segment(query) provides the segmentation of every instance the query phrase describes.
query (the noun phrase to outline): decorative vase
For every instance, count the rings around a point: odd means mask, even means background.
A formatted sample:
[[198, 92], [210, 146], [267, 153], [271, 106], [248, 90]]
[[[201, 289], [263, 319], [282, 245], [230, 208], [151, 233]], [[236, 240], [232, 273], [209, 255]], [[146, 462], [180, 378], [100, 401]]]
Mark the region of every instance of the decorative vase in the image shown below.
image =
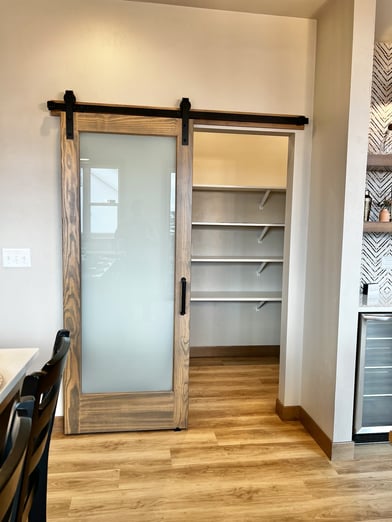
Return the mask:
[[384, 208], [380, 211], [379, 216], [379, 222], [389, 222], [390, 220], [390, 213], [388, 209], [386, 208]]

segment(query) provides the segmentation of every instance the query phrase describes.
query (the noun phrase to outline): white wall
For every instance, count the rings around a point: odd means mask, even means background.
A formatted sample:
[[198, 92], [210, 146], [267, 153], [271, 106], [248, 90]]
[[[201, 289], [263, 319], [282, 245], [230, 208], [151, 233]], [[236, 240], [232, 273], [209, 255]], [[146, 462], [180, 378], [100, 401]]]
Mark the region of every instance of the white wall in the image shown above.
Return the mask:
[[244, 133], [195, 132], [193, 143], [194, 150], [193, 171], [193, 184], [242, 185], [257, 186], [286, 189], [287, 184], [287, 156], [288, 140], [287, 136], [272, 136]]
[[319, 14], [317, 39], [314, 126], [311, 181], [305, 309], [304, 350], [301, 405], [334, 442], [351, 441], [356, 341], [356, 326], [358, 306], [362, 216], [362, 198], [365, 184], [367, 141], [369, 118], [371, 73], [373, 44], [375, 0], [330, 0]]
[[363, 199], [365, 187], [368, 143], [368, 133], [370, 117], [370, 103], [372, 76], [374, 29], [376, 6], [375, 0], [356, 0], [354, 12], [353, 37], [348, 135], [345, 193], [341, 274], [336, 382], [335, 403], [335, 413], [333, 441], [340, 442], [351, 440], [355, 377], [357, 320], [358, 316], [356, 305], [358, 301], [363, 224]]
[[[37, 368], [48, 357], [56, 328], [62, 327], [60, 175], [58, 120], [47, 113], [46, 100], [61, 99], [65, 89], [73, 89], [79, 101], [160, 106], [176, 106], [182, 97], [189, 97], [194, 108], [207, 109], [312, 115], [315, 21], [140, 3], [117, 0], [19, 0], [4, 4], [0, 20], [0, 62], [2, 66], [1, 89], [3, 100], [0, 116], [0, 189], [2, 197], [0, 208], [0, 247], [30, 247], [32, 254], [32, 267], [28, 269], [0, 269], [0, 346], [38, 346], [41, 350]], [[299, 152], [296, 157], [297, 195], [300, 200], [310, 153], [310, 128], [298, 140]], [[306, 208], [294, 202], [295, 208], [291, 241], [304, 251], [303, 228], [306, 224]], [[287, 350], [298, 366], [302, 347], [288, 343]], [[299, 274], [289, 274], [294, 284], [303, 277], [303, 266], [298, 266]], [[284, 378], [295, 382], [299, 375], [295, 367]], [[292, 290], [295, 299], [301, 301], [302, 288]]]

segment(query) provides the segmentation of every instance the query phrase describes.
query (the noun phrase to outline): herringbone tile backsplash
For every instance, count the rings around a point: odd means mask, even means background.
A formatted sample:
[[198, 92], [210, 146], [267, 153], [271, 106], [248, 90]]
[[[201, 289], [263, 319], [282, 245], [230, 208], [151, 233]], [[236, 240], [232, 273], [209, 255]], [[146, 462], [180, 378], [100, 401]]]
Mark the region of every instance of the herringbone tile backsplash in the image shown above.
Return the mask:
[[[388, 131], [388, 126], [392, 121], [392, 44], [381, 42], [375, 44], [373, 71], [371, 102], [371, 116], [369, 130], [369, 152], [374, 154], [385, 153], [392, 154], [392, 131]], [[392, 294], [391, 270], [382, 266], [382, 257], [392, 255], [392, 235], [383, 233], [369, 233], [363, 234], [361, 268], [361, 284], [374, 282], [380, 284], [380, 294], [386, 297]], [[392, 184], [392, 171], [367, 171], [366, 186], [373, 199], [370, 221], [378, 220], [378, 215], [380, 208], [377, 203], [391, 196]]]
[[388, 43], [380, 42], [375, 45], [373, 68], [372, 86], [371, 101], [371, 111], [369, 131], [369, 152], [374, 153], [392, 153], [392, 132], [388, 132], [388, 126], [392, 121], [392, 44]]

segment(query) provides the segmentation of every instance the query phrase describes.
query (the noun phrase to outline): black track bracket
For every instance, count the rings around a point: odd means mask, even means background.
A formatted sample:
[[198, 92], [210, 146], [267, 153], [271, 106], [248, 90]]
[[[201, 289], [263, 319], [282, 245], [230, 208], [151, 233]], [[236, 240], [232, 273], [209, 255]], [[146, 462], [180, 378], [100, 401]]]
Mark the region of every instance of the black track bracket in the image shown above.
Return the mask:
[[65, 107], [66, 117], [66, 138], [73, 140], [74, 136], [74, 118], [73, 118], [75, 107], [76, 98], [72, 90], [66, 90], [64, 96]]
[[180, 108], [182, 121], [182, 145], [188, 146], [189, 142], [189, 116], [191, 105], [189, 98], [182, 98], [182, 100], [180, 104]]

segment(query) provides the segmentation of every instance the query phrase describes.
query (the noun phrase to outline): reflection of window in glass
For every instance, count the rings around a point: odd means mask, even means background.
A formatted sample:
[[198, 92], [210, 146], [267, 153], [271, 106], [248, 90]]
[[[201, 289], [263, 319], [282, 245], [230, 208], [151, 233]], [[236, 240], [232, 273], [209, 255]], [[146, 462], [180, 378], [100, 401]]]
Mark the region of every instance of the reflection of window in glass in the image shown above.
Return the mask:
[[91, 168], [90, 173], [90, 196], [91, 216], [90, 229], [91, 233], [102, 234], [112, 234], [116, 232], [117, 226], [118, 196], [118, 170], [105, 168]]
[[172, 172], [171, 174], [170, 193], [170, 234], [174, 236], [175, 230], [175, 221], [176, 199], [176, 173]]
[[[83, 194], [81, 198], [81, 213], [84, 218], [82, 221], [82, 232], [85, 227], [85, 233], [98, 234], [113, 234], [116, 232], [118, 223], [118, 169], [106, 168], [93, 168], [83, 167], [81, 170], [81, 190]], [[84, 214], [88, 211], [88, 215]]]

